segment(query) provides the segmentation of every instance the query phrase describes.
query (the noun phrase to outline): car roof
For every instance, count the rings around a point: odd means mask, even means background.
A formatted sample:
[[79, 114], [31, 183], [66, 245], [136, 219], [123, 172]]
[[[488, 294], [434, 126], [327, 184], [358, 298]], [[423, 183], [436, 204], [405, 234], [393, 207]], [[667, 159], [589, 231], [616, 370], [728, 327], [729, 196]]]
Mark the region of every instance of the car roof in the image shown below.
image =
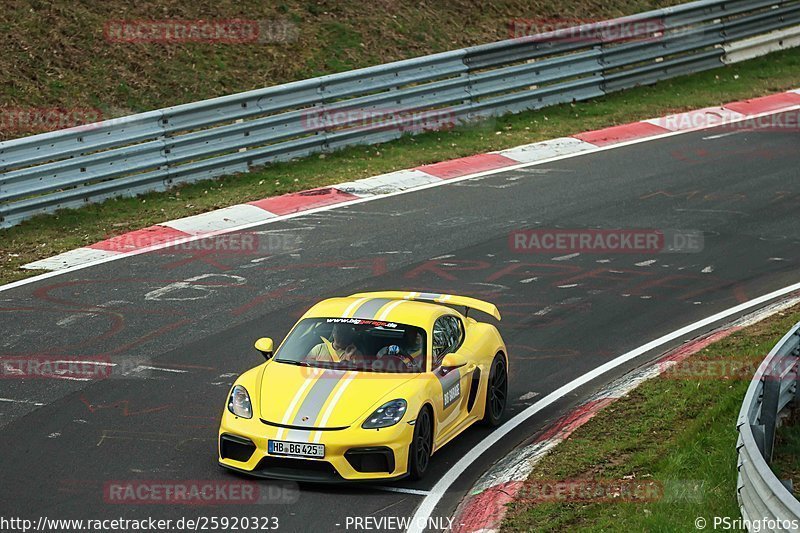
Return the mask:
[[460, 316], [458, 312], [442, 305], [418, 301], [400, 299], [376, 297], [339, 297], [321, 301], [306, 312], [303, 318], [356, 318], [386, 321], [426, 328], [438, 317], [448, 312]]

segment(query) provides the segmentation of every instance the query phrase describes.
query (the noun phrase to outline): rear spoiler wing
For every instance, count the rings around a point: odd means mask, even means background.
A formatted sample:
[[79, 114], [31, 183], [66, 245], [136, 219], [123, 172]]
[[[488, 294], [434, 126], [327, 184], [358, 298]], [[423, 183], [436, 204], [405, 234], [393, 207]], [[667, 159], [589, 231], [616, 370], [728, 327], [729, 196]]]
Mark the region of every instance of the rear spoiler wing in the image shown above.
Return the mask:
[[495, 305], [484, 301], [469, 297], [444, 294], [417, 292], [393, 291], [384, 291], [380, 292], [369, 292], [353, 294], [351, 297], [362, 298], [383, 298], [399, 300], [408, 300], [428, 302], [465, 307], [469, 309], [474, 309], [485, 313], [500, 321], [501, 317], [499, 311]]

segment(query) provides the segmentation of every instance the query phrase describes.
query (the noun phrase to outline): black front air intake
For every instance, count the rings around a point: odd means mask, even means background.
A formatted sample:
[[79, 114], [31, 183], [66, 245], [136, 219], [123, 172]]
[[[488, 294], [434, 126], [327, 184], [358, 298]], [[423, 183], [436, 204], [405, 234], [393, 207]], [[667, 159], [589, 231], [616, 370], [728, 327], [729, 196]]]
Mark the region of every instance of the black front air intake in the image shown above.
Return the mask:
[[395, 460], [393, 451], [387, 447], [370, 447], [368, 448], [354, 448], [349, 450], [345, 453], [345, 457], [352, 467], [357, 471], [363, 473], [392, 473], [395, 468]]
[[256, 449], [256, 445], [248, 439], [234, 435], [224, 434], [220, 436], [220, 456], [224, 459], [230, 459], [242, 462], [247, 462], [252, 456]]

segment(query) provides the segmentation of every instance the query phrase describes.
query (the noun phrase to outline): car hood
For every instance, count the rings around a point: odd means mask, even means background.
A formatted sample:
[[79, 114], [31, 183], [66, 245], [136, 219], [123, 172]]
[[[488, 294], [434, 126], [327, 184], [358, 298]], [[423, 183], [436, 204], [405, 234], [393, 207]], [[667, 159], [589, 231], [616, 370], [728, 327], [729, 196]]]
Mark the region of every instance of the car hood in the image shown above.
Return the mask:
[[260, 415], [262, 420], [270, 423], [312, 428], [343, 428], [351, 425], [380, 405], [375, 405], [400, 386], [420, 376], [420, 374], [391, 374], [337, 370], [297, 366], [272, 361], [265, 367], [260, 384]]

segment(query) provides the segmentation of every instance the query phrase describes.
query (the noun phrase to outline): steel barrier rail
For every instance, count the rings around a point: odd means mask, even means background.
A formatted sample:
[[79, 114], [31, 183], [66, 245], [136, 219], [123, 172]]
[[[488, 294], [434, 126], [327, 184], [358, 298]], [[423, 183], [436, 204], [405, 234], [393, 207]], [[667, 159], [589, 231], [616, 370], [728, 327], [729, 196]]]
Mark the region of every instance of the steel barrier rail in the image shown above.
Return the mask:
[[[446, 128], [480, 119], [597, 97], [615, 91], [724, 65], [726, 51], [758, 48], [759, 44], [736, 45], [775, 32], [800, 27], [800, 0], [704, 0], [602, 22], [370, 67], [167, 108], [0, 143], [0, 227], [9, 227], [33, 215], [119, 196], [128, 196], [222, 175], [248, 171], [255, 167], [355, 145], [385, 142], [407, 134]], [[621, 28], [638, 28], [634, 35], [613, 35]]]
[[737, 444], [738, 462], [737, 496], [743, 518], [749, 523], [758, 522], [756, 526], [747, 529], [762, 531], [797, 531], [800, 527], [800, 503], [770, 469], [775, 434], [780, 412], [800, 394], [798, 364], [800, 360], [800, 323], [798, 323], [772, 350], [759, 367], [746, 393], [737, 422], [738, 438]]

